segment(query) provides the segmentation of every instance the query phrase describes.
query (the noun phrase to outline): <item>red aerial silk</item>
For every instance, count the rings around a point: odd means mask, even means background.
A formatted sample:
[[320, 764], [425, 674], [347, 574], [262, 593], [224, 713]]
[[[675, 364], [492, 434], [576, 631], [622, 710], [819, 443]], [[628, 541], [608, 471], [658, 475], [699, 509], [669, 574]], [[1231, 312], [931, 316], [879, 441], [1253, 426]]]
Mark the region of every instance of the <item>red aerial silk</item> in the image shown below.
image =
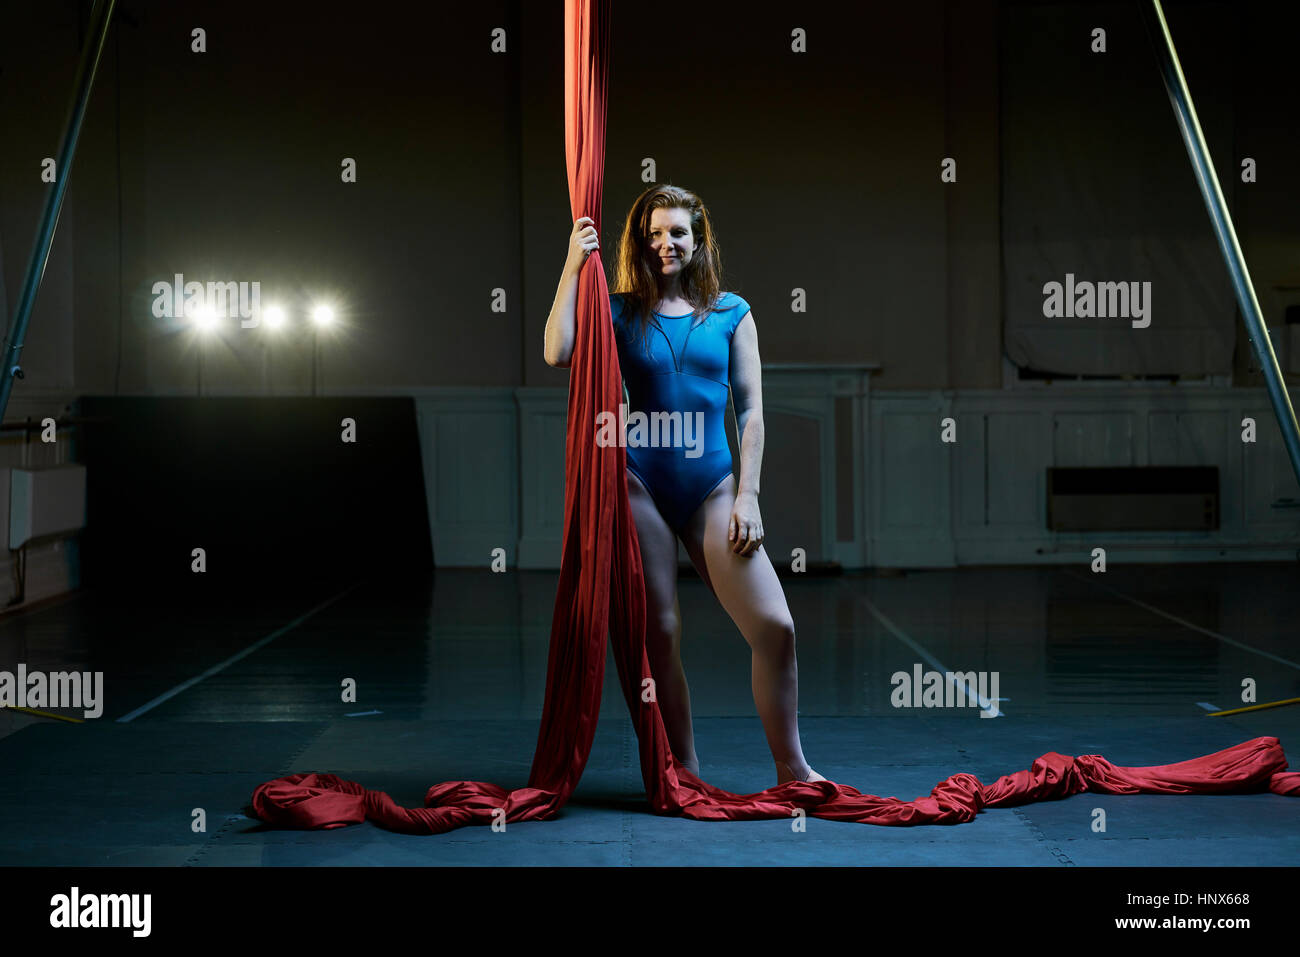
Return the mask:
[[[831, 782], [793, 782], [740, 796], [709, 786], [673, 757], [658, 706], [642, 685], [651, 676], [645, 644], [645, 595], [638, 543], [625, 485], [626, 449], [596, 445], [598, 412], [617, 414], [622, 392], [606, 280], [596, 251], [580, 275], [576, 309], [577, 324], [568, 393], [564, 543], [551, 636], [545, 703], [528, 787], [510, 790], [486, 782], [452, 781], [430, 787], [423, 808], [401, 808], [387, 795], [329, 774], [297, 774], [264, 783], [254, 791], [253, 806], [261, 820], [287, 828], [333, 828], [368, 820], [384, 828], [405, 833], [441, 833], [469, 824], [553, 819], [575, 789], [587, 761], [597, 723], [605, 661], [606, 633], [611, 637], [622, 688], [637, 733], [644, 784], [654, 813], [706, 820], [786, 819], [799, 812], [827, 819], [882, 825], [954, 824], [972, 820], [981, 808], [1010, 806], [1082, 793], [1230, 793], [1269, 790], [1280, 795], [1300, 795], [1300, 772], [1285, 773], [1288, 762], [1276, 737], [1260, 737], [1203, 757], [1160, 767], [1120, 768], [1099, 755], [1072, 757], [1049, 751], [1031, 766], [986, 786], [970, 773], [956, 773], [913, 802], [862, 794], [852, 787]], [[572, 217], [592, 216], [599, 232], [603, 185], [610, 0], [565, 0], [565, 144]]]

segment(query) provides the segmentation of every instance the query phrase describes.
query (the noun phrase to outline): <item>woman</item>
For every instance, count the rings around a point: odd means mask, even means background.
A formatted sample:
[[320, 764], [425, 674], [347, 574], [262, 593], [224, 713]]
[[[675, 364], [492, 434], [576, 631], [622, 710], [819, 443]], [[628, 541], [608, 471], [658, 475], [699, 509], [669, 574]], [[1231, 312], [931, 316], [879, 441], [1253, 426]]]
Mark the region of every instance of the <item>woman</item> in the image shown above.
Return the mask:
[[[826, 780], [804, 760], [797, 725], [797, 669], [793, 623], [781, 586], [765, 550], [758, 497], [763, 441], [760, 364], [754, 320], [743, 298], [720, 290], [719, 254], [708, 212], [696, 194], [678, 187], [656, 184], [637, 197], [624, 224], [611, 303], [621, 369], [629, 399], [627, 486], [639, 542], [645, 582], [647, 652], [673, 756], [698, 776], [687, 682], [680, 658], [681, 624], [676, 590], [678, 537], [706, 584], [741, 631], [752, 650], [752, 691], [777, 768], [777, 782]], [[573, 347], [578, 277], [588, 255], [600, 246], [591, 218], [583, 217], [574, 222], [567, 258], [545, 332], [545, 358], [551, 366], [569, 367]], [[724, 431], [728, 393], [734, 396], [741, 462], [737, 481]], [[649, 429], [636, 420], [644, 412]]]

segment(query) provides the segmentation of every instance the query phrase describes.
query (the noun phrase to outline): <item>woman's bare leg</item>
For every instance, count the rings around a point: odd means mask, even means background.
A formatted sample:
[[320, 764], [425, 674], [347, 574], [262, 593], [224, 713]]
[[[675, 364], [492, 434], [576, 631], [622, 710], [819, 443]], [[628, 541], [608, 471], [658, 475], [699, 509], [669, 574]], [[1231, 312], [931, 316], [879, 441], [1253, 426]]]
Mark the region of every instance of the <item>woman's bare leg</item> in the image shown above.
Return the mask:
[[733, 553], [727, 534], [735, 496], [733, 476], [717, 486], [692, 517], [684, 531], [683, 542], [695, 564], [752, 649], [752, 692], [777, 767], [778, 784], [796, 777], [801, 780], [824, 780], [810, 768], [802, 752], [797, 719], [798, 684], [794, 626], [779, 579], [762, 545], [746, 557]]
[[634, 474], [626, 472], [631, 511], [636, 525], [645, 583], [646, 601], [646, 639], [648, 659], [655, 684], [655, 692], [673, 755], [694, 774], [699, 774], [699, 761], [695, 752], [688, 685], [680, 657], [681, 622], [677, 598], [677, 538], [662, 517], [648, 492]]

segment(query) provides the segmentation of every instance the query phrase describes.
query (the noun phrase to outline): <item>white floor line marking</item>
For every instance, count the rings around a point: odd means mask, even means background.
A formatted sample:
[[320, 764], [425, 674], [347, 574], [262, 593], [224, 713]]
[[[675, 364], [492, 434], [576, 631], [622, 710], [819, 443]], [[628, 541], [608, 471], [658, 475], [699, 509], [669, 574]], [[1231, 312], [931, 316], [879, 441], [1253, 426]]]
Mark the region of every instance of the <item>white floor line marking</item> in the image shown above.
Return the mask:
[[[992, 708], [991, 717], [1002, 717], [1003, 713], [997, 705], [968, 685], [963, 686], [955, 680], [954, 673], [940, 662], [924, 648], [912, 639], [887, 617], [864, 595], [849, 589], [856, 598], [861, 601], [878, 621], [897, 638], [913, 650], [937, 671], [943, 673], [952, 684], [962, 690], [966, 700], [978, 699], [981, 711], [989, 712]], [[995, 701], [1011, 700], [1007, 698], [999, 698]], [[847, 583], [841, 582], [847, 589]]]
[[116, 720], [120, 723], [128, 722], [211, 676], [258, 650], [276, 638], [296, 627], [318, 612], [342, 598], [360, 585], [358, 581], [343, 591], [322, 603], [241, 651], [194, 677], [189, 679]]
[[1185, 620], [1123, 593], [1110, 586], [1062, 568], [1063, 573], [1109, 591], [1115, 595], [1141, 607], [1193, 630], [1238, 648], [1267, 658], [1274, 661], [1300, 670], [1300, 664], [1265, 651], [1253, 647]]

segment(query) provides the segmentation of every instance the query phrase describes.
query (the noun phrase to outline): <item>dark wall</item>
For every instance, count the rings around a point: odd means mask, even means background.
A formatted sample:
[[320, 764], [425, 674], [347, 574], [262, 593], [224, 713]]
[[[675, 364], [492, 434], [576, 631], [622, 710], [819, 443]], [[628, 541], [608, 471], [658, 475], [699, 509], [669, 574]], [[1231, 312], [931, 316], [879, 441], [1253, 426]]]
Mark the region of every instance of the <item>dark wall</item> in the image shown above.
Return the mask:
[[[426, 580], [433, 562], [414, 403], [410, 398], [304, 398], [90, 397], [81, 399], [79, 412], [89, 420], [79, 427], [77, 458], [88, 466], [87, 523], [82, 539], [82, 583], [89, 588], [110, 588], [143, 595], [229, 595], [232, 599], [291, 588], [345, 585], [367, 577]], [[205, 550], [206, 571], [199, 575], [192, 567], [196, 547]], [[354, 421], [356, 442], [342, 442], [344, 418]]]
[[[562, 4], [495, 1], [465, 5], [270, 4], [249, 0], [210, 5], [124, 0], [87, 118], [68, 201], [26, 351], [27, 387], [72, 388], [81, 393], [182, 394], [195, 391], [198, 349], [185, 330], [150, 315], [151, 284], [181, 271], [187, 278], [262, 281], [264, 297], [304, 307], [320, 295], [334, 300], [346, 327], [321, 347], [322, 392], [393, 392], [439, 385], [564, 385], [567, 374], [542, 362], [542, 336], [571, 225], [564, 168]], [[611, 255], [627, 206], [643, 187], [642, 160], [654, 159], [655, 179], [693, 187], [709, 202], [722, 245], [725, 284], [752, 302], [765, 360], [880, 362], [879, 389], [1001, 386], [998, 195], [1013, 185], [999, 181], [999, 55], [1000, 4], [991, 0], [919, 0], [905, 4], [760, 5], [722, 0], [665, 15], [644, 4], [615, 3], [602, 247]], [[0, 237], [9, 301], [15, 298], [40, 203], [39, 160], [53, 153], [73, 76], [80, 2], [6, 4], [0, 39]], [[1230, 56], [1238, 74], [1230, 121], [1240, 149], [1283, 158], [1300, 154], [1286, 44], [1293, 34], [1273, 4], [1241, 3], [1209, 48], [1187, 49], [1187, 62]], [[204, 353], [206, 394], [301, 394], [310, 388], [309, 352], [299, 334], [273, 345], [257, 331], [234, 327]], [[1296, 186], [1276, 168], [1234, 208], [1246, 254], [1274, 279], [1294, 269]], [[961, 160], [960, 186], [940, 184], [937, 164], [949, 154]], [[1171, 113], [1152, 122], [1151, 137], [1176, 138]], [[796, 56], [789, 49], [794, 27], [807, 31], [809, 53]], [[358, 183], [339, 182], [342, 157], [358, 160]], [[808, 315], [789, 312], [793, 288], [808, 290]], [[207, 30], [208, 53], [190, 53], [190, 29]], [[490, 50], [495, 28], [506, 30], [506, 54]], [[504, 290], [506, 312], [492, 312], [493, 290]], [[1199, 4], [1167, 3], [1175, 31], [1180, 11]]]

